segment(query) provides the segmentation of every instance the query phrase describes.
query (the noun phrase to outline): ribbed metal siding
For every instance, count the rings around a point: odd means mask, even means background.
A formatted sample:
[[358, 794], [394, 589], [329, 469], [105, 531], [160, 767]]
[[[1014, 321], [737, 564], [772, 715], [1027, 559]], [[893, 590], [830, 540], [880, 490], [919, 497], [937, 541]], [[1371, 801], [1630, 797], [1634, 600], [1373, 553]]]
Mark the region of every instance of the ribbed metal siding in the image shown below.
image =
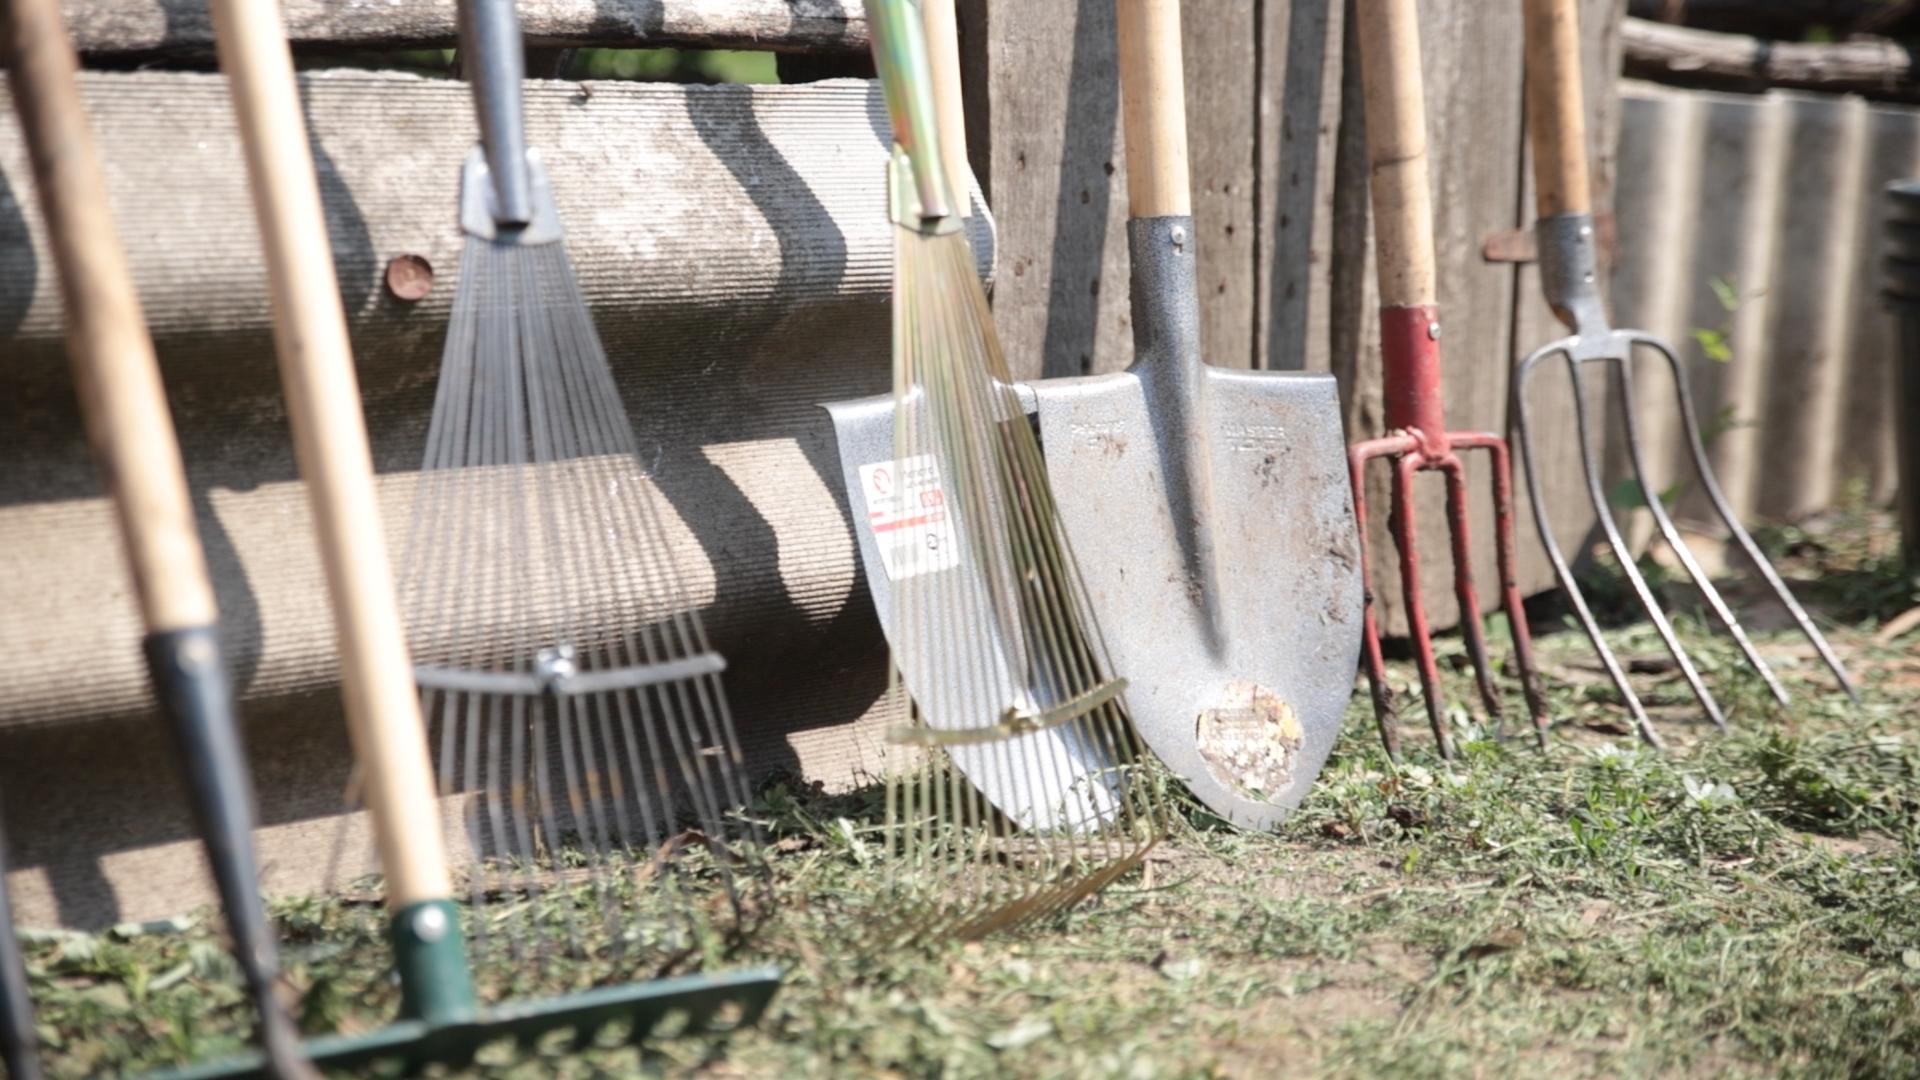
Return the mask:
[[[1631, 82], [1624, 84], [1616, 202], [1620, 246], [1613, 293], [1618, 322], [1667, 337], [1688, 367], [1703, 425], [1719, 432], [1708, 448], [1715, 470], [1740, 515], [1755, 520], [1787, 518], [1828, 507], [1856, 480], [1878, 501], [1894, 495], [1891, 324], [1879, 301], [1881, 190], [1889, 180], [1920, 175], [1920, 110], [1883, 107], [1855, 98], [1783, 93], [1745, 96], [1679, 90]], [[1669, 381], [1653, 376], [1636, 387], [1651, 458], [1663, 487], [1677, 479], [1688, 485], [1679, 507], [1686, 519], [1703, 520], [1706, 509], [1688, 470]], [[1698, 330], [1724, 331], [1733, 359], [1717, 362], [1695, 338]], [[1728, 311], [1713, 286], [1718, 279], [1738, 295], [1737, 310]]]

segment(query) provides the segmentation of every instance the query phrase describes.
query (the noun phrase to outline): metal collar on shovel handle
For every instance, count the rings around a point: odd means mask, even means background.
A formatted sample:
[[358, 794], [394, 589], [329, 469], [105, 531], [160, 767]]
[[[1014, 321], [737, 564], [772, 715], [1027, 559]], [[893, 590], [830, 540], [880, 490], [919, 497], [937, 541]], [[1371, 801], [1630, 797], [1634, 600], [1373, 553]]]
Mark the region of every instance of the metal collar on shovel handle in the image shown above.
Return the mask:
[[[1416, 0], [1357, 0], [1379, 282], [1386, 436], [1354, 445], [1349, 464], [1360, 527], [1365, 532], [1365, 467], [1376, 458], [1394, 463], [1390, 525], [1399, 560], [1408, 623], [1431, 726], [1442, 755], [1455, 753], [1421, 587], [1414, 490], [1418, 473], [1431, 470], [1444, 476], [1455, 588], [1462, 629], [1485, 708], [1496, 717], [1501, 711], [1472, 577], [1466, 473], [1461, 451], [1484, 450], [1492, 457], [1496, 544], [1502, 603], [1512, 629], [1516, 664], [1537, 736], [1544, 745], [1547, 717], [1534, 674], [1529, 630], [1517, 583], [1510, 462], [1506, 441], [1493, 433], [1447, 431], [1440, 361], [1441, 338]], [[1382, 739], [1389, 753], [1398, 756], [1398, 732], [1374, 611], [1370, 604], [1365, 619], [1366, 667]]]
[[1213, 811], [1242, 828], [1271, 828], [1286, 818], [1308, 791], [1330, 752], [1351, 696], [1359, 645], [1363, 594], [1336, 385], [1330, 375], [1225, 370], [1203, 364], [1189, 189], [1179, 6], [1176, 0], [1118, 0], [1117, 23], [1127, 154], [1134, 364], [1124, 373], [1026, 383], [1036, 405], [1049, 475], [1116, 669], [1128, 677], [1130, 715], [1151, 750]]
[[[273, 291], [276, 341], [301, 474], [308, 488], [340, 647], [342, 694], [385, 877], [394, 961], [401, 986], [401, 1019], [378, 1032], [308, 1042], [303, 1051], [317, 1064], [342, 1066], [378, 1060], [400, 1062], [413, 1072], [431, 1061], [466, 1062], [485, 1043], [508, 1036], [531, 1045], [544, 1033], [569, 1030], [584, 1045], [615, 1021], [630, 1023], [631, 1038], [643, 1038], [668, 1014], [685, 1014], [694, 1030], [753, 1022], [778, 985], [778, 972], [760, 971], [598, 989], [562, 998], [482, 1007], [474, 993], [448, 867], [418, 699], [387, 556], [354, 369], [289, 49], [277, 6], [249, 0], [213, 0], [220, 63], [231, 79]], [[266, 1065], [255, 1054], [182, 1071], [175, 1076], [260, 1076]]]
[[1852, 699], [1858, 692], [1832, 649], [1732, 512], [1705, 454], [1685, 366], [1667, 343], [1643, 332], [1613, 329], [1600, 296], [1590, 202], [1577, 7], [1575, 0], [1525, 0], [1527, 112], [1535, 166], [1541, 279], [1544, 298], [1573, 335], [1543, 346], [1523, 361], [1513, 381], [1511, 416], [1522, 454], [1537, 529], [1566, 597], [1627, 707], [1641, 737], [1657, 747], [1661, 739], [1600, 630], [1553, 533], [1535, 454], [1525, 386], [1541, 365], [1556, 357], [1564, 359], [1574, 406], [1584, 479], [1592, 506], [1617, 563], [1709, 719], [1724, 728], [1725, 717], [1640, 570], [1612, 512], [1593, 439], [1592, 406], [1580, 375], [1583, 365], [1594, 363], [1612, 374], [1634, 479], [1662, 537], [1777, 701], [1786, 703], [1786, 692], [1681, 536], [1647, 471], [1635, 412], [1634, 357], [1641, 348], [1661, 357], [1673, 375], [1688, 449], [1705, 493], [1716, 514]]

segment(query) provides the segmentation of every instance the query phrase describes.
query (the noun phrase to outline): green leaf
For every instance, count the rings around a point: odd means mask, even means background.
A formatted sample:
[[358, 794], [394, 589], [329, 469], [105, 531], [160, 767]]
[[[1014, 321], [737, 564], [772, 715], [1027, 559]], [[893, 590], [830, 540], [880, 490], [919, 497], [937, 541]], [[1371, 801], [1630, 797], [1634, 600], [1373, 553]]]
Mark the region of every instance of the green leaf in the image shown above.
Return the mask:
[[1732, 279], [1727, 277], [1715, 276], [1709, 280], [1709, 284], [1718, 302], [1729, 313], [1737, 312], [1741, 306], [1742, 301], [1736, 285]]
[[1718, 330], [1697, 328], [1692, 331], [1693, 338], [1707, 357], [1719, 363], [1730, 363], [1734, 355], [1726, 334]]
[[1608, 502], [1619, 509], [1644, 509], [1648, 507], [1642, 488], [1635, 480], [1628, 478], [1615, 483], [1608, 491]]

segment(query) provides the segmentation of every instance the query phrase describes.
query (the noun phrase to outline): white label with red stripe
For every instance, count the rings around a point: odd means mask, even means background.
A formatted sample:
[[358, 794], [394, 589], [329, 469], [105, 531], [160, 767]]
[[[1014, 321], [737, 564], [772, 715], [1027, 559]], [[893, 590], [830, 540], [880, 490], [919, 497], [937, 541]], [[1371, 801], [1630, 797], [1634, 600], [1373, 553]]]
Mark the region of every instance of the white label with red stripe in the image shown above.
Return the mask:
[[889, 580], [898, 580], [954, 567], [958, 561], [958, 548], [938, 464], [930, 454], [860, 466], [860, 475], [871, 527]]

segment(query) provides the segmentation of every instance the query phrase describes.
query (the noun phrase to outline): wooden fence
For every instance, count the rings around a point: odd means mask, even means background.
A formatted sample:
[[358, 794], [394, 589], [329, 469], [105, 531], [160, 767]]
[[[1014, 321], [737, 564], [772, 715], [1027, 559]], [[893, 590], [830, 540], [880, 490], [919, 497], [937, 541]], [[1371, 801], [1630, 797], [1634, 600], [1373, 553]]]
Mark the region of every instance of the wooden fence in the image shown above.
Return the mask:
[[[549, 84], [532, 90], [596, 313], [684, 531], [717, 644], [733, 659], [732, 687], [755, 765], [840, 784], [860, 777], [883, 716], [884, 648], [861, 588], [821, 402], [884, 388], [886, 256], [878, 99], [868, 86], [689, 89]], [[270, 891], [307, 890], [365, 868], [365, 836], [337, 809], [349, 761], [331, 682], [328, 623], [276, 399], [251, 223], [217, 76], [154, 72], [89, 79], [117, 203], [156, 328], [243, 690], [265, 825], [260, 836]], [[59, 316], [16, 135], [0, 120], [0, 412], [17, 461], [0, 486], [0, 791], [15, 839], [17, 892], [24, 921], [95, 925], [173, 911], [207, 900], [190, 823], [174, 794], [136, 660], [138, 630], [59, 361]], [[1347, 15], [1337, 4], [1275, 0], [1188, 0], [1185, 28], [1206, 353], [1215, 364], [1336, 371], [1342, 378], [1351, 435], [1378, 434], [1379, 401], [1361, 116]], [[975, 166], [999, 217], [996, 311], [1022, 376], [1115, 370], [1129, 359], [1124, 180], [1110, 0], [961, 0]], [[362, 73], [305, 80], [386, 498], [401, 507], [425, 409], [457, 238], [443, 191], [472, 128], [459, 88]], [[1484, 259], [1486, 245], [1513, 252], [1531, 215], [1522, 138], [1519, 3], [1432, 0], [1423, 4], [1453, 426], [1505, 430], [1507, 375], [1516, 354], [1552, 332], [1526, 266]], [[758, 46], [794, 52], [826, 70], [857, 63], [866, 38], [857, 0], [522, 0], [539, 44]], [[209, 36], [200, 0], [72, 0], [67, 6], [94, 63], [125, 68], [164, 60], [206, 66]], [[402, 0], [370, 5], [288, 0], [297, 43], [318, 64], [327, 49], [451, 45], [453, 0]], [[1617, 13], [1612, 3], [1584, 0], [1597, 182], [1611, 177]], [[428, 300], [410, 307], [381, 292], [378, 271], [394, 255], [426, 252], [444, 277]], [[1482, 468], [1479, 573], [1493, 579]], [[1580, 502], [1553, 507], [1571, 537], [1585, 526]], [[1376, 560], [1383, 600], [1397, 592], [1390, 561]], [[1435, 615], [1452, 611], [1444, 575], [1435, 575]], [[1546, 586], [1543, 563], [1529, 555], [1527, 585]], [[595, 201], [615, 188], [649, 198]]]
[[[1205, 356], [1216, 365], [1334, 372], [1340, 379], [1349, 435], [1356, 439], [1381, 433], [1380, 381], [1362, 113], [1355, 42], [1346, 31], [1350, 9], [1338, 1], [1188, 0], [1182, 7]], [[1001, 224], [995, 306], [1009, 356], [1023, 377], [1115, 371], [1130, 362], [1124, 182], [1111, 0], [961, 0], [974, 164]], [[1487, 247], [1526, 251], [1534, 208], [1524, 149], [1521, 4], [1480, 0], [1426, 0], [1420, 5], [1434, 175], [1449, 421], [1455, 429], [1507, 430], [1509, 373], [1517, 358], [1558, 334], [1528, 265], [1486, 259]], [[1609, 207], [1617, 129], [1620, 4], [1613, 0], [1581, 0], [1596, 207]], [[1474, 460], [1476, 579], [1494, 582], [1489, 470]], [[1380, 513], [1372, 538], [1376, 591], [1390, 630], [1401, 627], [1399, 585]], [[1585, 536], [1593, 520], [1578, 484], [1560, 484], [1551, 509], [1564, 542]], [[1550, 572], [1525, 511], [1518, 522], [1527, 592], [1550, 588]], [[1423, 505], [1427, 566], [1444, 567], [1438, 480]], [[1457, 619], [1447, 573], [1426, 575], [1428, 609], [1440, 627]], [[1548, 433], [1570, 429], [1570, 395], [1543, 392], [1535, 399]], [[1576, 446], [1565, 437], [1544, 464], [1555, 477], [1577, 478]], [[1373, 498], [1385, 497], [1382, 468]]]

